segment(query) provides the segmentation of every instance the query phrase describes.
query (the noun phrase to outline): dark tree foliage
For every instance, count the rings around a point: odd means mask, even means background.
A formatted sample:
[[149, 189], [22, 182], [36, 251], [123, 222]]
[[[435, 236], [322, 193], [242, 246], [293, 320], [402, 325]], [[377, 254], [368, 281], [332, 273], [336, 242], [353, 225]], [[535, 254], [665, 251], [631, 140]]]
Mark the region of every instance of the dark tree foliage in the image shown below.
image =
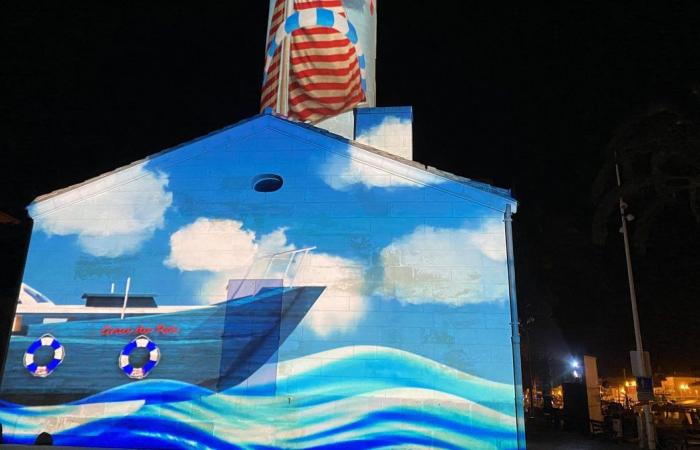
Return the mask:
[[[634, 225], [631, 229], [632, 241], [638, 252], [642, 254], [647, 250], [651, 231], [662, 215], [670, 209], [685, 208], [691, 213], [696, 223], [700, 224], [700, 118], [698, 114], [700, 97], [697, 88], [692, 91], [690, 108], [666, 104], [653, 107], [647, 113], [626, 122], [617, 129], [608, 145], [608, 159], [598, 174], [592, 186], [593, 199], [596, 204], [592, 228], [594, 242], [601, 244], [606, 240], [610, 227], [611, 218], [617, 213], [619, 195], [633, 207]], [[615, 183], [615, 158], [619, 164], [622, 183], [620, 190]]]
[[[687, 356], [697, 354], [697, 344], [700, 340], [700, 310], [697, 306], [700, 284], [697, 274], [700, 269], [700, 261], [697, 256], [700, 250], [700, 121], [700, 91], [696, 88], [687, 90], [675, 98], [655, 104], [644, 113], [630, 119], [615, 129], [605, 150], [607, 159], [591, 185], [594, 207], [592, 218], [592, 240], [606, 254], [617, 259], [617, 271], [620, 276], [624, 270], [622, 239], [618, 233], [620, 222], [618, 201], [621, 195], [628, 207], [626, 212], [634, 216], [629, 225], [632, 245], [632, 258], [637, 290], [642, 332], [645, 348], [651, 352], [653, 368], [658, 372], [673, 371], [687, 372], [697, 370], [697, 365]], [[617, 323], [628, 329], [626, 335], [631, 336], [628, 292], [624, 281], [618, 276], [615, 293], [611, 291], [605, 302], [612, 301], [616, 303]], [[616, 187], [615, 154], [619, 165], [623, 188]]]

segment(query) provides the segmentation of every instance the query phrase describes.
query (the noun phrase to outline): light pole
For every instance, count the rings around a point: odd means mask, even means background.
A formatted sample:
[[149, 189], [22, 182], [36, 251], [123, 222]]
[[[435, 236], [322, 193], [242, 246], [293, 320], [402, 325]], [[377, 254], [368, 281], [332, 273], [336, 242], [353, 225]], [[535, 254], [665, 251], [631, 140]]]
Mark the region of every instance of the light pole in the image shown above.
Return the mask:
[[529, 330], [531, 325], [534, 323], [535, 319], [532, 317], [528, 317], [523, 327], [525, 331], [527, 353], [528, 359], [528, 367], [530, 383], [529, 390], [529, 403], [530, 401], [529, 416], [530, 418], [534, 418], [535, 395], [536, 385], [534, 377], [532, 360], [533, 356]]
[[[623, 201], [621, 180], [619, 166], [617, 160], [617, 154], [615, 151], [615, 167], [617, 184], [619, 191], [619, 208], [620, 212], [625, 253], [633, 321], [635, 335], [637, 362], [639, 369], [644, 371], [646, 366], [644, 358], [643, 348], [637, 306], [636, 293], [627, 226], [627, 222], [633, 219], [633, 215], [625, 213], [628, 205]], [[647, 441], [648, 448], [653, 450], [656, 448], [654, 426], [650, 405], [646, 403], [642, 406], [643, 412], [643, 421], [645, 425]], [[651, 375], [644, 373], [647, 376]], [[639, 396], [639, 390], [637, 392]]]

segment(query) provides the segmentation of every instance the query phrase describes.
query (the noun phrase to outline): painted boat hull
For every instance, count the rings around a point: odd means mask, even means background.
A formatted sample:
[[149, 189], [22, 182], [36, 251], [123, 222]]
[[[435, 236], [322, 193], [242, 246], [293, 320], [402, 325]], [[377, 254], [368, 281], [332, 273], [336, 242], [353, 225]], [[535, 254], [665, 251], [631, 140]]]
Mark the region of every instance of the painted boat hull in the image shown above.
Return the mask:
[[[162, 358], [147, 378], [176, 380], [218, 391], [238, 385], [247, 380], [266, 363], [276, 363], [277, 350], [303, 318], [323, 291], [324, 287], [269, 288], [253, 296], [227, 301], [216, 305], [180, 312], [119, 318], [86, 320], [28, 326], [26, 337], [15, 335], [11, 338], [0, 397], [7, 401], [24, 404], [55, 404], [87, 397], [124, 384], [140, 382], [128, 378], [118, 366], [118, 357], [124, 346], [140, 334], [146, 334], [160, 349]], [[45, 333], [51, 333], [65, 348], [65, 361], [47, 378], [33, 377], [22, 365], [23, 354], [31, 343]]]

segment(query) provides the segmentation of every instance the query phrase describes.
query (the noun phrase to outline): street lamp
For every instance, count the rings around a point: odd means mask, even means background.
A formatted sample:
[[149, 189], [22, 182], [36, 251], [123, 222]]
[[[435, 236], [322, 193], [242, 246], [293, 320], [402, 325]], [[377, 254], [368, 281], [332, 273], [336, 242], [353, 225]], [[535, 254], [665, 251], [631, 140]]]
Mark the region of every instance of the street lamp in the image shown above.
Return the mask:
[[[629, 288], [633, 323], [635, 336], [637, 363], [638, 369], [641, 373], [635, 375], [639, 377], [641, 375], [645, 378], [652, 375], [647, 373], [638, 314], [636, 294], [629, 241], [627, 223], [634, 220], [634, 216], [626, 211], [628, 205], [624, 202], [622, 194], [622, 186], [619, 166], [617, 162], [617, 154], [615, 151], [615, 169], [617, 185], [619, 190], [619, 210], [621, 218], [621, 230], [623, 237]], [[655, 434], [653, 419], [650, 405], [646, 401], [642, 407], [643, 416], [642, 429], [646, 429], [647, 447], [651, 450], [656, 449]]]
[[572, 374], [574, 378], [574, 379], [578, 381], [581, 377], [581, 375], [579, 372], [580, 365], [579, 361], [574, 358], [569, 363], [569, 365], [572, 370]]
[[[534, 411], [536, 392], [536, 386], [533, 369], [533, 355], [529, 332], [530, 328], [535, 321], [535, 317], [528, 317], [523, 326], [525, 333], [528, 364], [529, 380], [530, 378], [529, 397], [530, 405], [529, 409], [530, 419], [535, 417]], [[544, 397], [544, 390], [543, 395]]]

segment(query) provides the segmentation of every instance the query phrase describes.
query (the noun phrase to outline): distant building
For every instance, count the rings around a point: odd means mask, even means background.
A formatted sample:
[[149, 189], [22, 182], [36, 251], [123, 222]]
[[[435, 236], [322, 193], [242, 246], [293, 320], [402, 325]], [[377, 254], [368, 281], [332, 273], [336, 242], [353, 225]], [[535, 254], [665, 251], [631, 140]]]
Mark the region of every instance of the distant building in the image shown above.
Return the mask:
[[682, 376], [677, 376], [667, 376], [661, 380], [661, 387], [655, 389], [655, 394], [669, 400], [673, 400], [679, 402], [689, 400], [697, 402], [700, 398], [700, 377]]
[[606, 377], [602, 385], [601, 392], [602, 401], [616, 402], [625, 405], [635, 405], [638, 401], [636, 385], [636, 380], [632, 377], [625, 378], [621, 377]]

